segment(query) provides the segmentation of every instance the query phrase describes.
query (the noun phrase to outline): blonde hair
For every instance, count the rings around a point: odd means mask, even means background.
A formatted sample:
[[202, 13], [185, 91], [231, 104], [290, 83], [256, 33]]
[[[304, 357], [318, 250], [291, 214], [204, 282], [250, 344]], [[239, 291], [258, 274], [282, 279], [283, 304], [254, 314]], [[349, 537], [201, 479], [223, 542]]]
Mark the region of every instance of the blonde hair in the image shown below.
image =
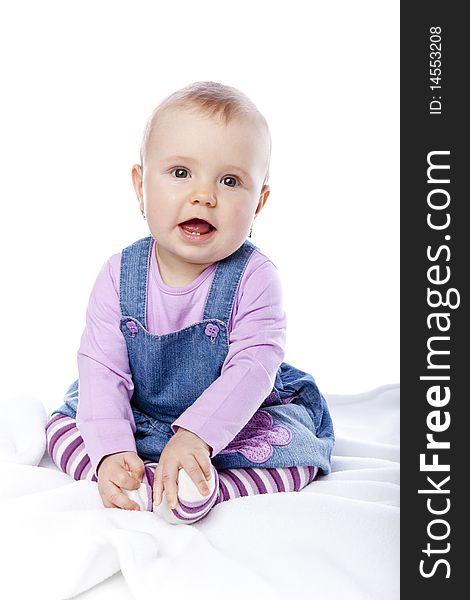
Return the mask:
[[142, 168], [144, 164], [143, 160], [147, 153], [149, 143], [158, 115], [168, 109], [179, 108], [195, 108], [208, 116], [221, 118], [226, 125], [239, 116], [252, 115], [260, 122], [265, 129], [269, 146], [267, 170], [263, 185], [269, 180], [269, 166], [271, 154], [271, 137], [267, 121], [255, 105], [245, 94], [233, 87], [212, 81], [198, 81], [181, 88], [164, 99], [152, 112], [146, 124], [140, 150], [140, 157]]

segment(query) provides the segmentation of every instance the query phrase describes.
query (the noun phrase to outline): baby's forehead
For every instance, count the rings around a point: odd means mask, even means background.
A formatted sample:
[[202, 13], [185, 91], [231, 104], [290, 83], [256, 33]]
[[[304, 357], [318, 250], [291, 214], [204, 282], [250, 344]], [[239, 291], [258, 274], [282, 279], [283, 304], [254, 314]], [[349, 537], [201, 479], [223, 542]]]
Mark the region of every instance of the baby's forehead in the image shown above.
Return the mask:
[[247, 143], [252, 139], [256, 132], [252, 119], [243, 115], [227, 120], [220, 114], [206, 114], [199, 110], [178, 107], [166, 110], [156, 117], [153, 122], [150, 134], [151, 144], [159, 146], [168, 144], [172, 146], [179, 145], [192, 145], [197, 142], [231, 145], [237, 141]]
[[[213, 114], [204, 111], [198, 106], [171, 106], [165, 107], [153, 115], [151, 126], [144, 147], [144, 154], [151, 153], [154, 157], [171, 149], [171, 155], [176, 147], [180, 155], [180, 140], [185, 149], [192, 147], [195, 140], [194, 136], [204, 135], [200, 130], [211, 129], [216, 133], [213, 138], [208, 131], [208, 138], [203, 141], [213, 140], [217, 142], [223, 143], [225, 149], [239, 147], [238, 152], [242, 152], [247, 163], [256, 162], [266, 155], [269, 164], [270, 148], [270, 136], [266, 126], [255, 114], [249, 112], [236, 115], [227, 120], [221, 112]], [[220, 139], [217, 130], [223, 131]], [[224, 131], [228, 134], [228, 140]]]

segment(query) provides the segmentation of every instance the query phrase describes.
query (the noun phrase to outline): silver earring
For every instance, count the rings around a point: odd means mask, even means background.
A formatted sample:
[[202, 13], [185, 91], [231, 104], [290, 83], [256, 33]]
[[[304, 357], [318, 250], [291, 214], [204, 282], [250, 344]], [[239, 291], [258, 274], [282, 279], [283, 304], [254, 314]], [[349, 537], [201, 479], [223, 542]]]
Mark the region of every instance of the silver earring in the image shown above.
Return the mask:
[[251, 238], [252, 234], [252, 225], [250, 229], [249, 236], [247, 237]]
[[142, 216], [144, 220], [146, 220], [146, 216], [144, 212], [142, 210]]

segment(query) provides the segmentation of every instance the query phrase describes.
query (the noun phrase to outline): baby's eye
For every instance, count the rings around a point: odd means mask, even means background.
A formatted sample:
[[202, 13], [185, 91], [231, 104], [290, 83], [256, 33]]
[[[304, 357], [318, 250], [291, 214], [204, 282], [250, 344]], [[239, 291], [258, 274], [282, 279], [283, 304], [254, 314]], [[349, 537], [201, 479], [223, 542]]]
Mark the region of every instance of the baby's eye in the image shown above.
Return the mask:
[[[225, 177], [221, 179], [230, 187], [236, 187], [237, 185], [238, 179], [232, 176], [225, 176]], [[226, 182], [228, 181], [229, 183]]]
[[[184, 173], [188, 173], [187, 169], [179, 167], [177, 167], [171, 170], [170, 173], [171, 175], [174, 171], [177, 178], [185, 178]], [[182, 174], [183, 172], [183, 176]]]

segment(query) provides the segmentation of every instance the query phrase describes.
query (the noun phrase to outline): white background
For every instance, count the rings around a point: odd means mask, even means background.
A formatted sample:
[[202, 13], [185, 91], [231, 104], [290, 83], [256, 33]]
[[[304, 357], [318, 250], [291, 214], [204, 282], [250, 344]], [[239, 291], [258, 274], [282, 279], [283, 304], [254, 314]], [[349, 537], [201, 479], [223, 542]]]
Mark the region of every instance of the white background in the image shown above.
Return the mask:
[[34, 394], [51, 410], [61, 404], [64, 391], [77, 376], [76, 358], [91, 286], [107, 257], [148, 233], [131, 182], [131, 166], [138, 161], [141, 138], [147, 117], [165, 96], [195, 80], [214, 80], [239, 88], [253, 100], [270, 124], [273, 142], [270, 178], [271, 194], [254, 227], [252, 241], [277, 264], [283, 284], [289, 334], [285, 361], [313, 374], [323, 393], [354, 393], [399, 380], [399, 1], [239, 1], [231, 3], [209, 0], [169, 2], [131, 1], [46, 1], [36, 2], [15, 1], [0, 11], [0, 49], [2, 58], [1, 131], [1, 351], [2, 399], [7, 401], [16, 394]]

